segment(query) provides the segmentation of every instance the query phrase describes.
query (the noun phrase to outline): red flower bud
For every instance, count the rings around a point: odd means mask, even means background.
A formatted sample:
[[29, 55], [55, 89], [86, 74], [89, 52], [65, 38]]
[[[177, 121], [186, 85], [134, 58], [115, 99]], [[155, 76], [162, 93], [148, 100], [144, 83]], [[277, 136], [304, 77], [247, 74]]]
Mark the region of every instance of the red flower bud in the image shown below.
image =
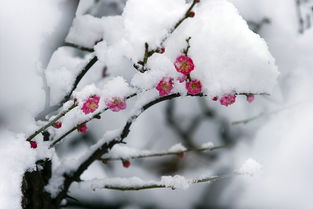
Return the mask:
[[53, 124], [53, 127], [58, 129], [62, 127], [62, 122], [58, 121], [57, 122]]
[[181, 153], [180, 153], [177, 155], [179, 159], [183, 159], [185, 157], [185, 153], [183, 152]]
[[122, 163], [124, 168], [126, 168], [130, 167], [131, 164], [129, 160], [123, 160]]
[[192, 11], [188, 13], [188, 17], [192, 17], [191, 18], [195, 16], [195, 12]]
[[35, 149], [36, 147], [37, 149], [37, 142], [35, 141], [30, 141], [30, 144], [31, 148]]

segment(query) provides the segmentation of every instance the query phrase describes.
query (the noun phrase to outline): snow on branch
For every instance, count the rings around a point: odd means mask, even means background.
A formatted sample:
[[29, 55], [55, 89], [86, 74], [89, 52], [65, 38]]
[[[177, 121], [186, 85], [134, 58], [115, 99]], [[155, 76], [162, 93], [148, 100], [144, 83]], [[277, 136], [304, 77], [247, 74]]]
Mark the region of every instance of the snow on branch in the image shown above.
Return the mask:
[[60, 105], [61, 105], [70, 99], [71, 96], [73, 92], [74, 91], [81, 80], [89, 70], [98, 60], [98, 59], [95, 55], [93, 58], [89, 60], [89, 61], [76, 77], [75, 81], [72, 85], [72, 87], [70, 91], [69, 92], [60, 103]]
[[230, 173], [218, 176], [213, 176], [203, 175], [196, 178], [187, 178], [183, 176], [179, 175], [171, 176], [162, 176], [160, 181], [146, 181], [141, 179], [137, 177], [125, 178], [109, 178], [83, 181], [78, 184], [89, 187], [93, 190], [100, 189], [106, 189], [126, 191], [137, 190], [153, 189], [160, 188], [170, 188], [174, 190], [177, 189], [188, 189], [191, 185], [201, 183], [210, 182], [223, 179], [224, 178], [232, 177], [238, 175], [246, 175], [253, 176], [263, 168], [258, 162], [251, 158], [247, 159], [241, 167]]
[[235, 174], [227, 174], [229, 175], [217, 176], [211, 176], [189, 179], [179, 175], [171, 176], [162, 176], [160, 181], [145, 181], [137, 177], [125, 178], [110, 178], [98, 180], [83, 181], [79, 184], [85, 185], [89, 185], [92, 190], [101, 189], [106, 189], [126, 191], [139, 190], [151, 189], [162, 188], [169, 188], [173, 190], [178, 189], [187, 189], [193, 184], [208, 182], [219, 180], [233, 175]]
[[160, 45], [162, 47], [155, 49], [149, 49], [149, 45], [146, 41], [145, 45], [145, 49], [144, 53], [143, 60], [136, 62], [138, 63], [133, 65], [135, 69], [140, 70], [138, 71], [142, 73], [146, 71], [147, 71], [146, 66], [147, 63], [149, 58], [155, 53], [161, 53], [161, 54], [165, 52], [165, 49], [163, 45], [170, 35], [171, 34], [188, 18], [190, 18], [194, 17], [195, 13], [192, 10], [196, 4], [200, 2], [199, 0], [193, 0], [193, 1], [185, 13], [175, 24], [169, 31], [167, 35], [162, 39]]
[[124, 146], [119, 146], [117, 145], [113, 148], [108, 157], [103, 157], [99, 160], [101, 160], [104, 162], [117, 160], [134, 159], [148, 158], [155, 157], [167, 156], [174, 155], [178, 155], [189, 152], [195, 152], [212, 151], [224, 148], [227, 146], [215, 146], [211, 143], [208, 143], [204, 144], [200, 147], [186, 149], [186, 148], [182, 146], [181, 148], [177, 149], [172, 149], [176, 147], [173, 147], [166, 151], [157, 152], [153, 151], [145, 150], [140, 150], [132, 149], [128, 147]]
[[74, 109], [74, 108], [78, 106], [78, 104], [74, 102], [73, 102], [71, 106], [70, 106], [65, 110], [60, 113], [49, 122], [40, 128], [32, 134], [26, 139], [26, 141], [30, 141], [39, 134], [46, 130], [49, 127], [55, 124], [58, 120], [64, 116], [69, 112]]

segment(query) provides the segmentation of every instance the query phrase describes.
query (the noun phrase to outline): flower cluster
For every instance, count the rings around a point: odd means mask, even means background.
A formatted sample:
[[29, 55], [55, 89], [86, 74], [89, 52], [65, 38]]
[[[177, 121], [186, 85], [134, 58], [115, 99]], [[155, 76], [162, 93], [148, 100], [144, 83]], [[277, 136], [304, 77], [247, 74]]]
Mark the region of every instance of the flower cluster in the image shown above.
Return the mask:
[[[189, 95], [196, 95], [201, 93], [202, 91], [202, 85], [201, 81], [196, 79], [192, 79], [190, 74], [195, 68], [192, 58], [186, 55], [181, 55], [176, 58], [176, 59], [174, 63], [174, 68], [175, 66], [176, 71], [182, 74], [182, 76], [178, 77], [177, 80], [181, 83], [185, 82], [185, 87]], [[170, 77], [163, 77], [158, 83], [156, 86], [157, 91], [159, 92], [159, 96], [164, 96], [169, 95], [174, 87], [174, 79]], [[228, 106], [236, 102], [236, 93], [228, 93], [230, 94], [225, 94], [219, 98], [218, 96], [213, 97], [212, 100], [215, 101], [219, 101], [221, 105]], [[247, 98], [247, 100], [249, 103], [253, 102], [254, 98], [254, 94], [246, 94]]]
[[[88, 97], [82, 105], [81, 108], [84, 114], [87, 114], [95, 112], [98, 109], [99, 105], [100, 97], [95, 95]], [[105, 100], [105, 104], [107, 107], [109, 109], [114, 112], [117, 112], [121, 110], [124, 110], [126, 107], [127, 106], [126, 101], [124, 98], [117, 97], [113, 97]], [[77, 126], [77, 131], [82, 133], [86, 133], [88, 129], [86, 123], [84, 123], [82, 124]], [[53, 125], [56, 128], [60, 128], [62, 125], [63, 124], [58, 122]]]
[[[175, 68], [177, 72], [182, 73], [182, 76], [177, 78], [177, 80], [181, 83], [186, 81], [186, 87], [188, 94], [194, 95], [198, 94], [202, 92], [202, 85], [200, 81], [201, 80], [191, 79], [190, 73], [195, 69], [195, 67], [193, 61], [189, 56], [185, 55], [182, 55], [177, 57], [174, 63]], [[173, 88], [174, 85], [173, 80], [175, 79], [168, 77], [163, 77], [159, 82], [156, 87], [156, 88], [159, 92], [159, 96], [165, 96], [169, 94]]]

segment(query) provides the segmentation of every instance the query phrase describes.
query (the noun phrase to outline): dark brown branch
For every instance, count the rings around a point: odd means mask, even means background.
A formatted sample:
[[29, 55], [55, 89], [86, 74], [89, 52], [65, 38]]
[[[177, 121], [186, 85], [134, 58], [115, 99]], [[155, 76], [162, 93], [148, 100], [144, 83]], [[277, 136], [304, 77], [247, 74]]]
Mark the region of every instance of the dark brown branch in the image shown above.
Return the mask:
[[94, 52], [94, 50], [95, 49], [86, 47], [80, 46], [79, 45], [72, 43], [66, 42], [62, 45], [64, 46], [71, 47], [84, 51], [89, 52]]
[[[180, 26], [185, 19], [189, 18], [189, 15], [192, 10], [194, 7], [199, 1], [195, 0], [193, 2], [184, 15], [175, 25], [170, 31], [169, 33], [171, 34], [172, 33]], [[162, 40], [162, 44], [167, 40], [165, 39], [166, 40]]]
[[[130, 131], [130, 128], [133, 123], [139, 116], [139, 115], [152, 106], [161, 102], [164, 101], [179, 97], [182, 96], [178, 93], [176, 93], [167, 96], [161, 97], [149, 102], [143, 106], [141, 110], [142, 110], [139, 114], [135, 114], [128, 120], [120, 134], [118, 136], [107, 142], [106, 142], [99, 147], [85, 159], [75, 171], [70, 174], [64, 174], [65, 179], [63, 184], [63, 188], [61, 192], [57, 195], [56, 200], [57, 202], [61, 202], [64, 197], [65, 197], [70, 186], [73, 182], [79, 180], [81, 174], [95, 161], [101, 158], [102, 155], [106, 154], [110, 150], [111, 150], [113, 146], [120, 143], [124, 143], [124, 141], [123, 141], [128, 135]], [[191, 96], [204, 96], [203, 94], [199, 94], [197, 95], [188, 95]]]
[[73, 92], [77, 87], [79, 83], [84, 76], [95, 63], [96, 63], [98, 59], [95, 55], [86, 65], [79, 74], [78, 74], [72, 87], [68, 94], [56, 105], [46, 108], [36, 116], [36, 119], [41, 119], [43, 118], [50, 113], [54, 112], [59, 108], [66, 102], [69, 100]]
[[[108, 184], [103, 186], [104, 189], [118, 190], [123, 191], [135, 191], [148, 189], [165, 188], [169, 188], [173, 190], [177, 189], [173, 186], [170, 186], [166, 185], [160, 181], [161, 182], [152, 182], [154, 183], [148, 182], [141, 184], [143, 185], [135, 186], [127, 186], [117, 185], [111, 184], [113, 185]], [[233, 174], [229, 174], [221, 176], [214, 176], [202, 178], [197, 178], [189, 180], [190, 182], [190, 184], [194, 184], [201, 183], [210, 182], [229, 177], [233, 176], [235, 174], [231, 173]]]
[[89, 70], [98, 60], [98, 59], [95, 55], [87, 64], [84, 68], [77, 76], [73, 85], [72, 86], [71, 90], [70, 91], [64, 98], [60, 103], [60, 106], [70, 99], [71, 96], [73, 92], [77, 87], [79, 83], [84, 76]]
[[304, 21], [302, 17], [301, 10], [301, 4], [300, 0], [295, 0], [296, 2], [296, 11], [298, 19], [299, 27], [298, 32], [299, 30], [299, 32], [301, 35], [304, 31]]
[[25, 140], [30, 141], [34, 138], [34, 137], [46, 130], [47, 128], [51, 126], [55, 123], [61, 118], [69, 112], [76, 107], [77, 107], [77, 103], [73, 103], [69, 108], [62, 112], [52, 120], [48, 123], [36, 131]]
[[[98, 118], [102, 115], [101, 114], [108, 110], [108, 108], [104, 108], [102, 111], [96, 114], [92, 117], [82, 122], [75, 126], [71, 129], [69, 130], [61, 136], [55, 140], [51, 143], [50, 148], [54, 147], [55, 145], [68, 135], [74, 131], [82, 125], [94, 119], [100, 119]], [[137, 93], [133, 93], [135, 94], [132, 94], [126, 97], [126, 99], [129, 99], [133, 97], [137, 96]]]
[[118, 157], [110, 157], [98, 159], [106, 162], [108, 161], [112, 161], [130, 159], [138, 159], [156, 157], [160, 157], [164, 156], [177, 155], [182, 153], [193, 152], [197, 152], [212, 151], [217, 150], [223, 148], [225, 148], [225, 146], [214, 146], [210, 147], [202, 147], [192, 148], [180, 151], [174, 151], [156, 152], [152, 152], [148, 154], [141, 154], [130, 156], [126, 158]]
[[[192, 10], [197, 3], [199, 3], [199, 1], [198, 0], [194, 0], [193, 2], [187, 10], [184, 15], [170, 30], [167, 36], [165, 36], [162, 40], [160, 44], [161, 48], [160, 48], [149, 50], [149, 46], [148, 43], [145, 43], [145, 50], [143, 60], [137, 62], [137, 64], [134, 64], [134, 67], [142, 73], [146, 71], [147, 71], [146, 66], [147, 63], [149, 58], [150, 57], [155, 53], [162, 53], [162, 49], [161, 49], [164, 43], [173, 32], [181, 25], [184, 20], [190, 17], [189, 15]], [[189, 43], [190, 37], [187, 41], [189, 45]], [[188, 47], [187, 51], [188, 53], [188, 49], [189, 49]]]

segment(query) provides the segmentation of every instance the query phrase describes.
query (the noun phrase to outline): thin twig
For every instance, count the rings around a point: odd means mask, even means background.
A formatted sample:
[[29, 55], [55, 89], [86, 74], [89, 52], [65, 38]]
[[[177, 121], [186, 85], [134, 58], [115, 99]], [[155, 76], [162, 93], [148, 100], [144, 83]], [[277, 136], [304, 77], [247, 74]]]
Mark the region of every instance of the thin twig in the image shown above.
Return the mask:
[[95, 49], [86, 47], [80, 46], [79, 45], [72, 43], [66, 42], [62, 45], [64, 46], [76, 48], [80, 50], [90, 52], [94, 52], [94, 50]]
[[301, 35], [304, 31], [304, 21], [302, 17], [301, 10], [301, 4], [300, 0], [295, 0], [296, 2], [296, 11], [298, 18], [299, 26], [299, 30], [298, 30]]
[[[189, 15], [193, 8], [198, 2], [195, 0], [194, 0], [190, 7], [188, 9], [185, 13], [184, 15], [175, 25], [170, 31], [169, 34], [172, 34], [182, 23], [185, 19], [189, 18]], [[165, 42], [167, 38], [164, 40], [163, 38], [161, 45]]]
[[[92, 120], [94, 119], [98, 119], [101, 114], [108, 110], [108, 108], [104, 108], [103, 110], [93, 116], [88, 119], [85, 120], [74, 127], [63, 134], [63, 135], [56, 139], [51, 143], [50, 148], [55, 147], [55, 145], [59, 142], [64, 138], [74, 131], [83, 124], [87, 123]], [[126, 97], [126, 100], [131, 98], [137, 96], [138, 93], [134, 93]], [[247, 95], [247, 93], [239, 93], [236, 95]], [[268, 95], [270, 94], [264, 93], [259, 93], [259, 95]], [[203, 96], [207, 96], [202, 94], [201, 94]], [[182, 133], [181, 130], [180, 133]], [[256, 93], [255, 95], [257, 95]]]
[[[94, 119], [99, 119], [99, 116], [103, 113], [109, 109], [107, 107], [105, 108], [101, 111], [93, 116], [87, 119], [75, 126], [71, 129], [64, 133], [63, 135], [56, 139], [50, 144], [49, 148], [52, 148], [53, 147], [64, 138], [71, 133], [76, 130], [82, 125]], [[137, 94], [138, 93], [133, 93], [126, 97], [126, 100], [136, 96]]]
[[[163, 50], [159, 48], [150, 50], [149, 49], [149, 44], [147, 43], [145, 43], [145, 49], [144, 53], [143, 60], [136, 62], [138, 63], [133, 65], [133, 66], [142, 73], [146, 71], [147, 71], [146, 66], [147, 63], [149, 58], [150, 57], [155, 53], [159, 53]], [[190, 17], [189, 15], [192, 10], [194, 7], [198, 2], [199, 1], [195, 0], [193, 2], [187, 10], [182, 18], [171, 28], [169, 32], [162, 40], [160, 44], [161, 48], [164, 44], [164, 43], [175, 30], [181, 25], [184, 20]], [[189, 45], [189, 41], [188, 39], [188, 43]], [[141, 67], [138, 66], [140, 65]]]
[[242, 124], [247, 124], [247, 123], [257, 119], [264, 116], [267, 116], [279, 113], [279, 112], [287, 110], [291, 108], [298, 107], [300, 105], [308, 103], [311, 103], [313, 100], [306, 100], [306, 101], [295, 103], [284, 107], [279, 109], [268, 112], [264, 112], [260, 113], [257, 115], [246, 119], [235, 121], [234, 120], [231, 124], [233, 125]]
[[[69, 174], [64, 174], [65, 179], [63, 183], [63, 188], [59, 193], [56, 198], [56, 202], [61, 202], [62, 198], [63, 199], [72, 183], [73, 182], [79, 179], [81, 174], [95, 161], [112, 149], [113, 146], [117, 144], [124, 143], [124, 139], [127, 137], [130, 132], [130, 129], [134, 121], [146, 110], [154, 105], [164, 101], [179, 97], [181, 96], [178, 92], [173, 94], [162, 97], [160, 97], [149, 102], [142, 106], [141, 111], [129, 117], [129, 119], [118, 136], [114, 137], [110, 140], [106, 140], [106, 142], [100, 145], [91, 153], [86, 156], [79, 166], [72, 172]], [[197, 95], [188, 95], [191, 96], [204, 96], [203, 94], [199, 94]]]
[[158, 152], [154, 152], [147, 154], [141, 154], [130, 156], [126, 157], [128, 158], [118, 157], [114, 157], [100, 158], [100, 160], [105, 161], [112, 161], [130, 159], [137, 159], [155, 157], [168, 156], [173, 155], [177, 155], [182, 153], [193, 152], [194, 152], [213, 151], [219, 149], [225, 148], [227, 146], [217, 146], [213, 147], [204, 147], [192, 148], [180, 151], [168, 151]]
[[58, 115], [52, 120], [48, 123], [36, 131], [25, 140], [30, 141], [36, 136], [45, 130], [49, 127], [51, 126], [61, 118], [73, 109], [79, 105], [77, 103], [73, 103], [70, 107], [62, 112]]
[[[93, 190], [104, 188], [103, 189], [119, 190], [122, 191], [135, 191], [148, 189], [167, 188], [174, 190], [176, 189], [175, 185], [169, 185], [165, 184], [161, 181], [150, 181], [144, 182], [144, 180], [141, 184], [141, 185], [134, 186], [120, 185], [109, 184], [109, 183], [104, 185], [100, 188], [95, 187]], [[234, 173], [230, 173], [232, 174], [228, 174], [219, 176], [214, 176], [201, 178], [197, 178], [186, 180], [190, 185], [195, 184], [208, 182], [212, 182], [218, 180], [233, 176], [236, 174]], [[131, 179], [128, 180], [131, 181]], [[109, 178], [108, 181], [110, 180]], [[87, 182], [82, 182], [85, 183]]]
[[60, 103], [60, 106], [69, 100], [73, 92], [77, 87], [77, 85], [78, 85], [80, 81], [89, 70], [98, 60], [98, 59], [95, 55], [87, 64], [84, 68], [77, 76], [73, 85], [72, 86], [71, 90], [69, 92]]

